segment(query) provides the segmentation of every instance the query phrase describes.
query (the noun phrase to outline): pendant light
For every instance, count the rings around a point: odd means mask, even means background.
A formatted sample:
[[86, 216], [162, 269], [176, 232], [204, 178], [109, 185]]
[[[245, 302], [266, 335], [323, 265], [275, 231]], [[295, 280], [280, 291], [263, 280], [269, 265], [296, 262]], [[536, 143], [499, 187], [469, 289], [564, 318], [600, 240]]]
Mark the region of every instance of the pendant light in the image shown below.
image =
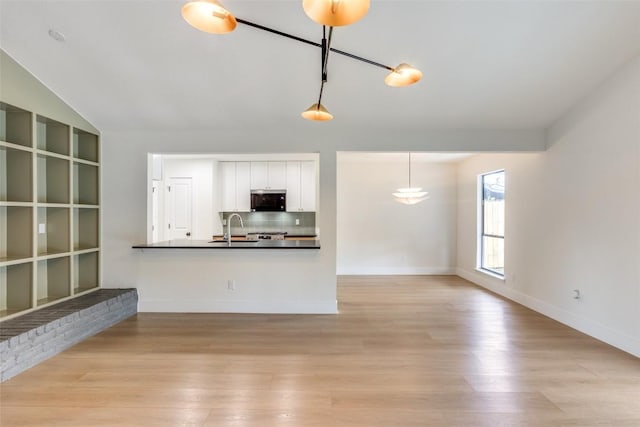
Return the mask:
[[414, 67], [410, 65], [405, 63], [401, 63], [390, 73], [385, 77], [385, 82], [388, 86], [397, 87], [408, 86], [417, 82], [422, 78], [422, 72]]
[[396, 192], [392, 193], [396, 200], [401, 203], [409, 205], [413, 205], [425, 200], [428, 198], [428, 192], [422, 191], [422, 188], [418, 187], [411, 187], [411, 154], [409, 151], [408, 179], [409, 177], [408, 184], [409, 184], [407, 188], [400, 188], [396, 190]]
[[302, 0], [303, 8], [308, 17], [319, 24], [332, 27], [350, 25], [360, 20], [367, 14], [370, 4], [370, 0]]
[[332, 120], [333, 116], [322, 104], [314, 103], [308, 109], [301, 113], [302, 117], [308, 120], [315, 121], [325, 121]]
[[234, 16], [217, 0], [195, 0], [184, 5], [181, 10], [183, 18], [192, 26], [204, 32], [219, 34], [227, 33], [232, 31], [236, 28], [237, 22]]

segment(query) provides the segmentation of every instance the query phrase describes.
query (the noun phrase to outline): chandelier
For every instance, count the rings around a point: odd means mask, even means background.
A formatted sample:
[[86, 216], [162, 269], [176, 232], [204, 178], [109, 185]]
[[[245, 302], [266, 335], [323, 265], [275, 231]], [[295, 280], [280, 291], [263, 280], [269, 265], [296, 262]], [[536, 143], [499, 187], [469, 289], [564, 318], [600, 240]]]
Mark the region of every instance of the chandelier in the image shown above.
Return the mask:
[[327, 81], [327, 65], [330, 51], [388, 70], [389, 72], [385, 79], [386, 84], [393, 87], [408, 86], [417, 82], [422, 78], [422, 72], [406, 63], [402, 63], [395, 67], [386, 65], [331, 47], [332, 36], [334, 27], [349, 25], [363, 18], [369, 10], [369, 0], [302, 0], [302, 5], [307, 16], [324, 27], [321, 42], [319, 43], [238, 18], [231, 13], [217, 0], [195, 0], [185, 4], [182, 8], [182, 16], [189, 24], [197, 29], [208, 33], [221, 34], [232, 32], [239, 23], [301, 42], [310, 45], [321, 48], [321, 82], [318, 100], [301, 114], [303, 118], [315, 121], [327, 121], [334, 118], [322, 103], [324, 86]]

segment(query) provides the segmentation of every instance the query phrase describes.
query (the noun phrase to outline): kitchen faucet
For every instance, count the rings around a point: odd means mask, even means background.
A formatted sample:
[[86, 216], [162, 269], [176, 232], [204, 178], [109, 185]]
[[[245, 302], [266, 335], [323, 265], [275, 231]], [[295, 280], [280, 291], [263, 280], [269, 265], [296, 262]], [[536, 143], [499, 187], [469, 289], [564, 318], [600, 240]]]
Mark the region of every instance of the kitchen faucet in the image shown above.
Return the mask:
[[244, 229], [243, 221], [241, 216], [237, 213], [232, 213], [227, 219], [227, 238], [228, 246], [231, 246], [231, 240], [232, 242], [231, 235], [231, 219], [234, 217], [238, 217], [240, 221], [241, 227]]

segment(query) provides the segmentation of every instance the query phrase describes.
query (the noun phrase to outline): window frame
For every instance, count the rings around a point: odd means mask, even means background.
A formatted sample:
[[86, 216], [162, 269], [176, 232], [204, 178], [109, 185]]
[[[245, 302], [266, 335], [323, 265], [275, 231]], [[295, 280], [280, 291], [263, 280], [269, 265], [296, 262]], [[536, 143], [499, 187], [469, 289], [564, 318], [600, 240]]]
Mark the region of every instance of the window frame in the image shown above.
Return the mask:
[[[477, 193], [478, 197], [478, 212], [477, 219], [478, 223], [477, 248], [477, 262], [476, 269], [484, 273], [495, 277], [504, 280], [506, 267], [503, 266], [503, 270], [502, 272], [494, 270], [485, 266], [483, 262], [485, 253], [484, 237], [502, 239], [503, 243], [503, 261], [505, 256], [504, 245], [505, 240], [504, 231], [502, 236], [493, 234], [485, 234], [485, 200], [484, 187], [485, 177], [502, 172], [506, 184], [506, 170], [504, 169], [497, 169], [488, 172], [482, 173], [478, 175], [478, 189]], [[506, 207], [504, 207], [505, 212], [503, 214], [506, 218]], [[505, 200], [506, 202], [506, 185], [505, 186]]]

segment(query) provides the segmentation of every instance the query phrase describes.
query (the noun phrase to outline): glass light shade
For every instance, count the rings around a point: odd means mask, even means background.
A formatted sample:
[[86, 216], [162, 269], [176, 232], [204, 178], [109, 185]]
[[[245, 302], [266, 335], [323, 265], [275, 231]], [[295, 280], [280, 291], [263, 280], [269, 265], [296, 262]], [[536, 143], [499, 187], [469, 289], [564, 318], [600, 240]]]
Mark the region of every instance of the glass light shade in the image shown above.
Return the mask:
[[315, 103], [308, 108], [308, 109], [301, 113], [302, 117], [308, 120], [317, 121], [324, 121], [333, 120], [333, 115], [321, 104]]
[[408, 86], [417, 82], [422, 78], [422, 72], [410, 65], [405, 63], [400, 63], [392, 72], [387, 75], [385, 79], [385, 83], [389, 86], [396, 87]]
[[369, 10], [370, 0], [302, 0], [303, 8], [308, 17], [319, 24], [333, 27], [349, 25], [356, 22], [365, 16]]
[[210, 33], [221, 34], [227, 33], [232, 31], [237, 27], [237, 22], [234, 16], [217, 0], [196, 0], [188, 3], [183, 6], [181, 12], [184, 19], [192, 26], [202, 31]]
[[404, 204], [411, 205], [416, 204], [428, 198], [428, 192], [422, 190], [422, 188], [417, 188], [399, 188], [396, 192], [392, 193], [396, 200], [397, 201]]

